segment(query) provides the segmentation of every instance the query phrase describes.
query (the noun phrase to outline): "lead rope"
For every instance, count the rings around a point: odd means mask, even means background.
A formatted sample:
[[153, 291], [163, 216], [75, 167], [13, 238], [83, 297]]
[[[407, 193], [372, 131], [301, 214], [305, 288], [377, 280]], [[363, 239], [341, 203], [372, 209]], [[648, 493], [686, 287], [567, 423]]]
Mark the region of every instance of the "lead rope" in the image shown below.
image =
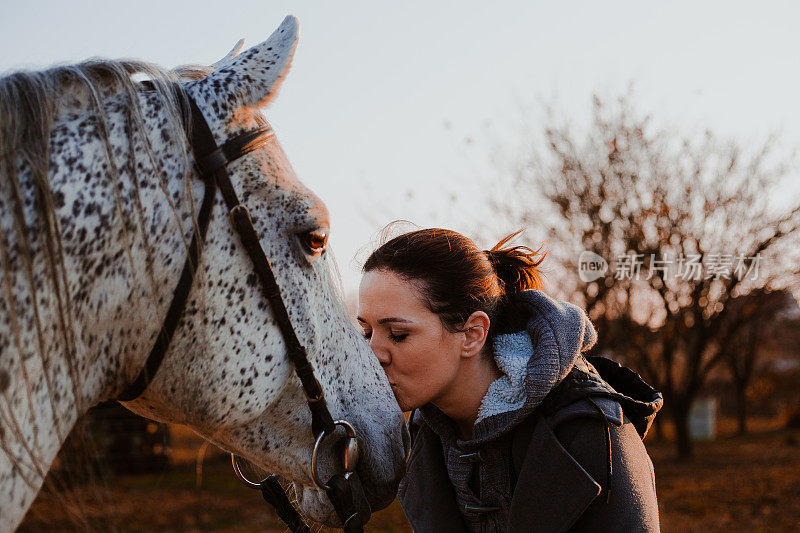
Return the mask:
[[274, 507], [279, 517], [293, 533], [310, 533], [310, 529], [298, 512], [291, 503], [288, 498], [276, 475], [272, 474], [259, 483], [261, 492], [265, 501]]

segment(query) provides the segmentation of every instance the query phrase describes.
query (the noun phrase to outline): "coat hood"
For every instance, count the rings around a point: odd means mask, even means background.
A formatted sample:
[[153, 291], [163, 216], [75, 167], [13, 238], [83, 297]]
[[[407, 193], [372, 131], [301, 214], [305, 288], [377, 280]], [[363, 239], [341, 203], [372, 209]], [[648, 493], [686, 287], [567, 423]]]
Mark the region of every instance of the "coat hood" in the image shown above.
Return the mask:
[[519, 300], [530, 316], [525, 331], [498, 335], [493, 342], [495, 361], [503, 375], [492, 383], [480, 407], [477, 422], [496, 414], [523, 409], [528, 412], [538, 406], [549, 392], [567, 376], [580, 356], [594, 345], [597, 339], [596, 331], [584, 311], [573, 304], [556, 300], [539, 291], [532, 290], [521, 293]]

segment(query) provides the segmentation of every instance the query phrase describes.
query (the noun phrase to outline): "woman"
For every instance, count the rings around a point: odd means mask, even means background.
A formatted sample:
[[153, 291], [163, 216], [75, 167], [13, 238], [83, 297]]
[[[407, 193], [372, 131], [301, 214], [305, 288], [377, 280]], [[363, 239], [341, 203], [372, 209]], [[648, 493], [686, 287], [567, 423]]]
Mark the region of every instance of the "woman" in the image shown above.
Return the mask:
[[653, 467], [642, 441], [663, 399], [635, 373], [606, 359], [584, 356], [598, 338], [593, 326], [581, 308], [551, 298], [542, 292], [539, 265], [544, 258], [526, 247], [508, 247], [509, 235], [490, 251], [481, 251], [470, 239], [450, 230], [425, 229], [398, 236], [378, 248], [365, 262], [359, 296], [359, 321], [390, 382], [400, 407], [411, 413], [412, 450], [398, 497], [415, 532], [511, 531], [658, 531], [659, 525]]

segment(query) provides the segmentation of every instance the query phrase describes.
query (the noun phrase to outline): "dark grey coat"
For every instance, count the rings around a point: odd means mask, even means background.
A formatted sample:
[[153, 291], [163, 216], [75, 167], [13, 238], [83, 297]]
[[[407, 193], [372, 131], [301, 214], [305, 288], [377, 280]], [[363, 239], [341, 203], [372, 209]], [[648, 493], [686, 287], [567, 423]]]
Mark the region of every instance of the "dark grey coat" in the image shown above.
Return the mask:
[[[510, 532], [547, 532], [660, 531], [653, 466], [634, 425], [623, 412], [619, 402], [595, 398], [579, 400], [545, 416], [536, 411], [512, 432], [509, 444], [516, 481], [509, 516]], [[461, 533], [466, 531], [446, 472], [439, 438], [419, 417], [415, 417], [413, 448], [406, 473], [398, 497], [415, 532]], [[606, 445], [610, 430], [611, 456]], [[592, 403], [602, 405], [602, 415]]]

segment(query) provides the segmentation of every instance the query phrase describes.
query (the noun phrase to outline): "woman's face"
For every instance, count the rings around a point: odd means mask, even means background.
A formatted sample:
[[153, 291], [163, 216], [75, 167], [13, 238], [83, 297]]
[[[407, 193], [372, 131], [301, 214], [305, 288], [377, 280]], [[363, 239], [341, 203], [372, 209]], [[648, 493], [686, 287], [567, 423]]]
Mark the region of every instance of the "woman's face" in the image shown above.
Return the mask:
[[427, 308], [414, 284], [387, 270], [373, 270], [364, 275], [360, 284], [358, 320], [371, 347], [385, 371], [398, 403], [404, 412], [436, 401], [449, 393], [460, 365], [464, 334], [451, 332], [444, 328], [438, 316]]

